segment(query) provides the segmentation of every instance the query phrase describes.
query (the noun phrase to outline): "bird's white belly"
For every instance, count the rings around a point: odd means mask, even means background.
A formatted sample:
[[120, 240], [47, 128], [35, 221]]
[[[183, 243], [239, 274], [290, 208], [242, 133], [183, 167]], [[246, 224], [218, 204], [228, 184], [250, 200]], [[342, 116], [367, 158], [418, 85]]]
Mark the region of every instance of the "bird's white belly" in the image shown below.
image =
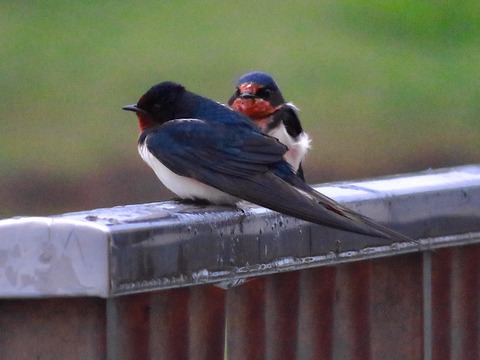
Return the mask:
[[186, 199], [200, 199], [207, 200], [211, 203], [233, 205], [240, 201], [240, 199], [196, 180], [176, 174], [159, 161], [156, 157], [149, 152], [145, 144], [140, 144], [138, 148], [139, 153], [142, 158], [153, 170], [162, 183], [171, 191], [181, 198]]
[[285, 160], [290, 164], [295, 172], [297, 171], [299, 167], [310, 147], [310, 140], [307, 134], [303, 132], [296, 139], [290, 136], [287, 131], [283, 123], [277, 127], [267, 134], [276, 138], [283, 144], [287, 146], [288, 150], [284, 155]]

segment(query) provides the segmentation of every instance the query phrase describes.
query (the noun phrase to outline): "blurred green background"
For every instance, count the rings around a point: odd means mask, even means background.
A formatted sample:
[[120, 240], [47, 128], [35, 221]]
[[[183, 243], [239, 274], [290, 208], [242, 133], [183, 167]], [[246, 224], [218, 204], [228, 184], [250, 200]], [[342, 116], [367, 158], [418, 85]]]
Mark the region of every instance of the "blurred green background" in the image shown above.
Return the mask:
[[235, 1], [75, 1], [46, 0], [42, 1], [3, 1], [0, 6], [0, 216], [36, 215], [166, 199], [170, 196], [137, 154], [138, 125], [134, 116], [121, 110], [122, 105], [134, 102], [151, 86], [166, 79], [180, 82], [190, 90], [219, 101], [226, 101], [233, 91], [236, 78], [248, 70], [263, 70], [273, 75], [287, 100], [298, 105], [304, 127], [314, 140], [305, 165], [307, 178], [310, 183], [375, 176], [476, 162], [480, 161], [480, 4], [478, 0], [453, 1], [441, 0], [331, 0], [298, 2], [274, 1], [239, 2]]

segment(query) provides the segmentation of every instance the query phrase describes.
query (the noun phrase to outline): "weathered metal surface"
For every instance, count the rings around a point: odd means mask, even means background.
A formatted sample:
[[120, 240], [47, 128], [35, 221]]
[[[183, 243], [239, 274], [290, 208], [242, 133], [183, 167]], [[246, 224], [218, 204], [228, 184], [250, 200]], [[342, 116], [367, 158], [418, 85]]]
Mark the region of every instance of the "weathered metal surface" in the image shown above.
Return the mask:
[[107, 305], [106, 309], [107, 319], [107, 352], [109, 360], [150, 359], [151, 354], [150, 335], [151, 324], [150, 320], [151, 298], [151, 293], [143, 293], [126, 296], [107, 299]]
[[442, 247], [480, 242], [480, 166], [474, 165], [367, 181], [334, 183], [320, 186], [318, 190], [390, 227], [416, 238], [423, 238], [421, 247], [414, 243], [389, 244], [383, 240], [325, 228], [245, 203], [237, 209], [222, 207], [186, 205], [172, 202], [125, 206], [42, 218], [14, 218], [0, 221], [0, 297], [7, 298], [57, 296], [110, 296], [209, 283], [225, 282], [279, 272], [419, 251]]
[[296, 354], [297, 342], [295, 334], [298, 327], [298, 315], [300, 295], [299, 282], [300, 272], [296, 271], [266, 276], [265, 297], [265, 328], [266, 340], [265, 348], [266, 354], [265, 359], [294, 359]]
[[218, 287], [207, 285], [190, 287], [189, 318], [189, 360], [197, 360], [224, 359], [225, 337], [225, 302], [226, 292]]
[[300, 271], [300, 300], [298, 312], [298, 321], [296, 345], [296, 354], [298, 359], [331, 359], [333, 355], [333, 349], [334, 329], [338, 329], [338, 326], [334, 327], [334, 317], [337, 300], [337, 268], [332, 266], [325, 266]]
[[265, 278], [261, 277], [250, 280], [240, 286], [230, 289], [227, 294], [226, 303], [226, 310], [227, 358], [230, 360], [257, 359], [262, 359], [266, 358], [266, 336], [267, 336], [265, 324]]
[[116, 360], [157, 359], [184, 359], [199, 360], [222, 359], [224, 355], [225, 336], [225, 291], [217, 287], [208, 285], [194, 287], [151, 292], [115, 297], [108, 299], [107, 319], [108, 325], [107, 349], [108, 359]]
[[452, 278], [450, 303], [451, 305], [451, 325], [450, 329], [451, 335], [450, 344], [451, 358], [458, 359], [476, 359], [480, 358], [480, 275], [479, 267], [480, 259], [480, 245], [464, 247], [458, 247], [453, 251], [451, 280]]
[[128, 206], [42, 218], [7, 219], [0, 222], [0, 346], [2, 358], [97, 359], [221, 359], [226, 351], [228, 359], [414, 359], [475, 359], [480, 357], [480, 205], [480, 166], [462, 167], [369, 181], [329, 184], [319, 187], [320, 191], [383, 223], [420, 240], [421, 245], [414, 243], [389, 244], [381, 240], [324, 228], [246, 204], [237, 209], [179, 204], [171, 202]]
[[[271, 359], [399, 359], [475, 359], [479, 357], [480, 323], [480, 279], [478, 268], [480, 257], [480, 244], [443, 248], [433, 252], [408, 254], [279, 273], [251, 279], [239, 286], [224, 290], [209, 284], [190, 287], [140, 293], [103, 299], [94, 297], [30, 299], [4, 299], [0, 301], [0, 346], [3, 358], [96, 359], [212, 359], [223, 358], [225, 341], [229, 359], [260, 358]], [[424, 276], [427, 267], [432, 276]], [[431, 326], [424, 325], [431, 320]]]
[[0, 220], [0, 298], [42, 297], [61, 296], [96, 296], [107, 297], [109, 293], [109, 241], [110, 235], [109, 228], [86, 221], [72, 219], [67, 216], [62, 217], [37, 218], [37, 217]]
[[437, 250], [432, 256], [431, 265], [433, 269], [431, 280], [431, 302], [427, 309], [431, 318], [432, 325], [430, 330], [432, 354], [430, 358], [441, 360], [449, 360], [453, 358], [451, 355], [452, 321], [451, 301], [452, 297], [452, 271], [453, 249], [449, 248]]
[[69, 359], [73, 360], [94, 359], [106, 359], [106, 328], [105, 299], [90, 297], [80, 298], [63, 298], [0, 300], [0, 359], [49, 359], [56, 360]]
[[398, 257], [377, 259], [372, 261], [368, 303], [370, 316], [368, 323], [370, 327], [370, 346], [372, 359], [408, 360], [421, 359], [424, 351], [423, 336], [423, 294], [422, 271], [422, 254], [416, 253]]

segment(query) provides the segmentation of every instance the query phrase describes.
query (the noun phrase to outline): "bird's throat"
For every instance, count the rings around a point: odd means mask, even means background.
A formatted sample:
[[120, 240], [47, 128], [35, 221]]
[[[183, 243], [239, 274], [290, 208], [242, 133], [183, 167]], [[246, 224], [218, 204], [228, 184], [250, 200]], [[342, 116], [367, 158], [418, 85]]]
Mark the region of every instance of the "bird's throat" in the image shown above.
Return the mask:
[[270, 102], [260, 98], [248, 99], [242, 98], [238, 98], [232, 103], [231, 107], [236, 110], [246, 115], [254, 120], [266, 118], [273, 114], [277, 109], [270, 104]]
[[139, 124], [141, 131], [142, 131], [153, 126], [158, 125], [158, 123], [154, 121], [153, 117], [150, 114], [146, 113], [142, 113], [138, 112], [136, 113], [139, 123]]

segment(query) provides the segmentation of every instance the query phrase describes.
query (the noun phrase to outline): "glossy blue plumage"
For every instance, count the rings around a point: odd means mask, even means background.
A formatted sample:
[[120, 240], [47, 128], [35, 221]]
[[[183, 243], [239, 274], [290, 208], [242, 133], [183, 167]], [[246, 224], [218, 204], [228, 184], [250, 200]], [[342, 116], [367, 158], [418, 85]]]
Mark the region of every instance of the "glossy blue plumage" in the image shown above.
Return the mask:
[[139, 139], [140, 152], [145, 161], [152, 167], [163, 182], [179, 195], [195, 199], [202, 199], [213, 202], [236, 201], [243, 199], [285, 214], [313, 222], [349, 231], [390, 239], [409, 239], [375, 223], [371, 220], [346, 208], [325, 196], [317, 192], [297, 176], [283, 157], [287, 148], [276, 139], [262, 133], [259, 128], [243, 115], [213, 101], [187, 91], [178, 84], [167, 82], [155, 86], [142, 96], [137, 104], [124, 108], [136, 112], [141, 124], [157, 123], [143, 131]]
[[237, 86], [246, 83], [251, 82], [262, 86], [268, 88], [272, 89], [276, 89], [279, 91], [278, 87], [273, 78], [269, 75], [265, 73], [257, 71], [253, 71], [245, 74], [239, 78], [237, 82]]

